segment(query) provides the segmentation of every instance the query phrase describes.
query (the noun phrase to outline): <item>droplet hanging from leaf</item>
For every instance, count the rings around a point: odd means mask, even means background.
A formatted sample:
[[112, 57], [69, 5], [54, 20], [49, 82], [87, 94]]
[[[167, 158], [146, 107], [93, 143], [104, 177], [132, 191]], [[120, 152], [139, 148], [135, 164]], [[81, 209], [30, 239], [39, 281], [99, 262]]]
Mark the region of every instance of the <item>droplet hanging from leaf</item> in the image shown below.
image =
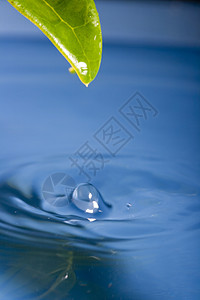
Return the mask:
[[41, 29], [62, 54], [69, 62], [83, 83], [87, 86], [96, 76], [100, 67], [102, 51], [102, 37], [100, 23], [98, 13], [95, 4], [93, 0], [8, 0], [17, 10]]

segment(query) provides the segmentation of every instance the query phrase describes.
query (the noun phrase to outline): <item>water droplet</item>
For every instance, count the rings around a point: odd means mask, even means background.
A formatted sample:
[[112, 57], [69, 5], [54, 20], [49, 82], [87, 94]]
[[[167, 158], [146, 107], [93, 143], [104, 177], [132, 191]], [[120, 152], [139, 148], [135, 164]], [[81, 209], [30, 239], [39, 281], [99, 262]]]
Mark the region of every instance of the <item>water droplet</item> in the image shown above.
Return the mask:
[[86, 213], [91, 214], [95, 214], [97, 213], [101, 214], [106, 211], [104, 210], [109, 207], [104, 201], [101, 195], [97, 189], [91, 184], [87, 183], [82, 183], [77, 186], [74, 190], [72, 196], [72, 203], [80, 210], [85, 212]]
[[126, 206], [128, 209], [132, 207], [132, 204], [130, 203], [126, 203]]

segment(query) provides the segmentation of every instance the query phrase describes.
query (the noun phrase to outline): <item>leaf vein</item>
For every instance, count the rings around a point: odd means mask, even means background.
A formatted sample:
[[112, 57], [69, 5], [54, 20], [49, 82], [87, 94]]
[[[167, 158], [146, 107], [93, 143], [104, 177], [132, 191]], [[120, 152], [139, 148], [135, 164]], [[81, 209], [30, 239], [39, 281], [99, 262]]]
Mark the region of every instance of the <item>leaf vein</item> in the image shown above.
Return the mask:
[[[62, 22], [68, 26], [72, 31], [78, 42], [85, 56], [88, 61], [89, 66], [90, 65], [90, 61], [87, 55], [86, 54], [84, 49], [78, 37], [77, 38], [77, 34], [75, 32], [73, 27], [68, 23], [60, 17], [60, 16], [56, 11], [49, 3], [44, 0], [42, 0], [57, 16], [61, 21]], [[90, 74], [90, 78], [91, 80], [91, 76]], [[86, 25], [81, 25], [84, 26]], [[75, 28], [77, 28], [76, 26]]]

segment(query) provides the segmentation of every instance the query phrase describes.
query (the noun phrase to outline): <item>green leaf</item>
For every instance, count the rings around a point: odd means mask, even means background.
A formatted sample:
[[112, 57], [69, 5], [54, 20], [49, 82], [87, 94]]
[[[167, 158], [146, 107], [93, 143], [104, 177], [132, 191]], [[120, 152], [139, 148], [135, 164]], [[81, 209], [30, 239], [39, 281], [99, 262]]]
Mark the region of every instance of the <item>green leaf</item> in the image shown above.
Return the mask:
[[102, 48], [102, 40], [101, 29], [98, 14], [93, 0], [8, 0], [16, 9], [41, 29], [69, 62], [78, 75], [81, 81], [87, 86], [96, 76], [98, 72], [101, 60]]

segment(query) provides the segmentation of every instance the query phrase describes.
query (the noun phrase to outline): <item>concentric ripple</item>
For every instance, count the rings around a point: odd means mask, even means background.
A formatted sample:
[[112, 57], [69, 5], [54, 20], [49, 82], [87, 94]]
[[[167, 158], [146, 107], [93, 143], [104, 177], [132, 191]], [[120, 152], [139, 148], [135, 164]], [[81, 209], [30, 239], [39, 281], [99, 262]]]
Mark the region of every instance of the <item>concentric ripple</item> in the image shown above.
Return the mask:
[[[139, 186], [138, 169], [130, 173], [126, 170], [126, 186], [117, 188], [113, 189], [113, 183], [105, 178], [95, 184], [78, 182], [78, 178], [72, 175], [72, 170], [63, 169], [63, 157], [34, 161], [32, 163], [10, 164], [6, 172], [2, 173], [0, 179], [0, 205], [1, 213], [0, 230], [2, 238], [14, 238], [21, 239], [25, 242], [29, 242], [57, 245], [63, 245], [67, 244], [89, 248], [98, 248], [104, 246], [104, 250], [109, 249], [128, 249], [133, 246], [133, 241], [144, 239], [145, 243], [150, 238], [159, 236], [164, 238], [176, 226], [176, 230], [182, 230], [175, 212], [181, 211], [180, 207], [185, 199], [192, 196], [190, 187], [184, 187], [184, 198], [182, 197], [178, 183], [174, 182], [172, 187], [168, 186], [168, 190], [164, 192], [160, 187], [162, 178], [156, 179], [152, 182], [154, 175], [147, 172], [143, 174], [143, 187]], [[122, 166], [115, 167], [111, 166], [109, 175], [123, 173]], [[176, 199], [176, 204], [169, 215], [169, 206], [172, 205], [170, 196], [173, 191], [173, 199]], [[135, 186], [129, 184], [133, 177], [135, 181]], [[175, 219], [172, 223], [168, 222], [169, 218]], [[146, 184], [151, 180], [151, 188]], [[190, 218], [188, 226], [192, 226]], [[174, 192], [178, 187], [179, 193]], [[134, 245], [137, 249], [137, 242]]]

